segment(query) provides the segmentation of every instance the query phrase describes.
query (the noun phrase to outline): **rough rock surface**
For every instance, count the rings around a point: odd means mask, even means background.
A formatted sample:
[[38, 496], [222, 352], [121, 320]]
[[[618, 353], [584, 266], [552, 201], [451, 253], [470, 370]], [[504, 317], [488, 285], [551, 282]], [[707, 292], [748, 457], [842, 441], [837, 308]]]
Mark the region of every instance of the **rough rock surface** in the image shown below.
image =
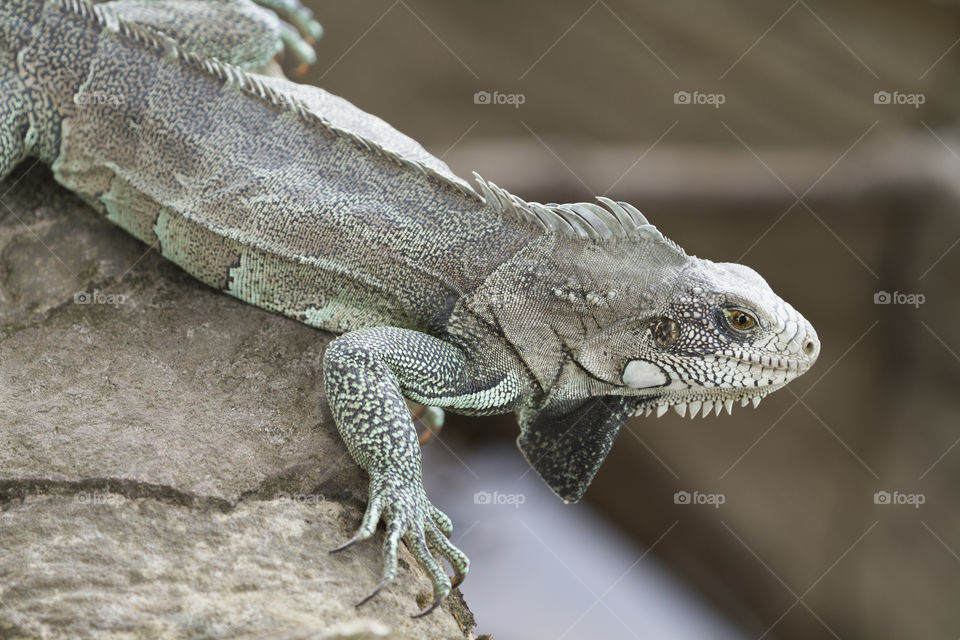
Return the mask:
[[320, 356], [330, 336], [208, 289], [98, 216], [72, 195], [56, 186], [44, 168], [24, 166], [0, 185], [0, 637], [122, 637], [473, 638], [471, 615], [457, 592], [442, 610], [417, 621], [409, 617], [430, 599], [431, 583], [404, 549], [398, 581], [361, 609], [352, 606], [378, 582], [382, 534], [344, 554], [329, 555], [327, 551], [352, 535], [361, 518], [367, 483], [339, 440], [321, 391]]

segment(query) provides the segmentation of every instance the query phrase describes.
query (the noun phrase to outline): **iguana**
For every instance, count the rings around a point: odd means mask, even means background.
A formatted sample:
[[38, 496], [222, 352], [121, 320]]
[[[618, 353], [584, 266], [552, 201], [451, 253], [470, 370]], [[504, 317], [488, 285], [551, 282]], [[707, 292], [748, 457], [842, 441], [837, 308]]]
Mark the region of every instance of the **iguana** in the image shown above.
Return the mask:
[[[579, 501], [628, 416], [675, 411], [694, 416], [752, 403], [806, 371], [818, 357], [819, 342], [813, 327], [750, 268], [688, 256], [629, 204], [601, 197], [599, 203], [541, 204], [525, 201], [477, 175], [474, 188], [412, 140], [344, 100], [316, 88], [254, 73], [284, 47], [309, 63], [308, 37], [319, 29], [295, 0], [261, 1], [295, 23], [295, 28], [249, 0], [119, 0], [95, 5], [87, 0], [4, 0], [0, 6], [0, 178], [29, 156], [50, 166], [57, 181], [111, 220], [206, 284], [252, 304], [339, 335], [322, 356], [323, 384], [338, 428], [354, 460], [369, 474], [369, 499], [361, 527], [343, 548], [373, 535], [381, 518], [386, 524], [383, 579], [368, 599], [396, 576], [398, 545], [402, 538], [433, 581], [434, 601], [418, 616], [433, 610], [468, 572], [469, 559], [449, 541], [453, 524], [424, 494], [418, 439], [404, 399], [473, 415], [518, 412], [521, 452], [552, 489], [567, 502]], [[452, 581], [435, 554], [451, 562]]]

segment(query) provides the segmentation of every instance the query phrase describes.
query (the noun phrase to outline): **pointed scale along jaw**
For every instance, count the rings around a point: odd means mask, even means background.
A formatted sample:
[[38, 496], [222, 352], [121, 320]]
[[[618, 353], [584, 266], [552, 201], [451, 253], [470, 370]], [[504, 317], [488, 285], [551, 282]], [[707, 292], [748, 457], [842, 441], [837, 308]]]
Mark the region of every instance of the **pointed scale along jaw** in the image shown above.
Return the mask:
[[820, 348], [818, 337], [811, 324], [791, 306], [773, 292], [761, 276], [747, 266], [691, 258], [691, 266], [684, 270], [662, 313], [650, 321], [645, 339], [644, 357], [629, 360], [623, 369], [622, 384], [650, 400], [640, 403], [635, 414], [663, 416], [671, 407], [681, 416], [706, 416], [713, 412], [731, 412], [734, 406], [758, 405], [762, 398], [807, 371], [817, 359]]

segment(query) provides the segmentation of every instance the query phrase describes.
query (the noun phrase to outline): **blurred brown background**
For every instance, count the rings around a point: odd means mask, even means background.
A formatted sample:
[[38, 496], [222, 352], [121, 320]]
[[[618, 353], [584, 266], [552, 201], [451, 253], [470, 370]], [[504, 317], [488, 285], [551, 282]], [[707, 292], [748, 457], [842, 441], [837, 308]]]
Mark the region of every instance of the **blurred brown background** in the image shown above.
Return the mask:
[[[960, 9], [954, 4], [913, 1], [692, 1], [558, 0], [547, 2], [400, 0], [313, 3], [326, 34], [318, 46], [320, 61], [307, 80], [345, 97], [412, 136], [466, 177], [473, 170], [529, 200], [577, 201], [601, 194], [630, 201], [691, 254], [751, 265], [815, 325], [824, 347], [816, 369], [754, 409], [736, 409], [732, 417], [636, 419], [629, 423], [587, 496], [588, 502], [700, 592], [750, 638], [957, 638], [960, 634], [960, 508], [955, 486], [960, 475], [960, 330], [955, 282], [958, 271], [960, 142], [953, 126], [960, 111]], [[513, 418], [451, 421], [433, 459], [468, 460], [481, 442], [514, 437]], [[470, 591], [470, 579], [463, 588], [483, 631], [508, 631], [515, 623], [494, 618]], [[674, 504], [677, 491], [723, 495], [722, 506]], [[878, 292], [924, 295], [924, 304], [875, 304]], [[512, 574], [503, 571], [500, 599], [534, 597], [511, 590]], [[513, 103], [485, 105], [476, 92]], [[465, 488], [449, 499], [470, 503]], [[597, 637], [581, 626], [571, 637]], [[590, 540], [582, 540], [582, 554], [592, 554]], [[471, 470], [480, 486], [490, 478]], [[624, 623], [621, 637], [637, 637]], [[472, 504], [475, 521], [487, 515]]]

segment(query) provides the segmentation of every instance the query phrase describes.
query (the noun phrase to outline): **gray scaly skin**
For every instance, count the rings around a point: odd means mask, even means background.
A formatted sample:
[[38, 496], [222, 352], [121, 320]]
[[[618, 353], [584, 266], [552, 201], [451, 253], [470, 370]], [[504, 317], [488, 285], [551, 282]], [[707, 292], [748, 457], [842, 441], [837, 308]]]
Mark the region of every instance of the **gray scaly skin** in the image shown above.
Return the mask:
[[[0, 7], [0, 178], [29, 156], [49, 164], [57, 180], [117, 224], [203, 282], [254, 305], [339, 334], [323, 357], [324, 385], [338, 427], [351, 454], [370, 477], [368, 508], [353, 542], [371, 537], [381, 519], [386, 523], [382, 588], [396, 575], [399, 540], [403, 539], [434, 582], [434, 608], [468, 572], [468, 558], [450, 542], [451, 520], [431, 504], [423, 489], [417, 436], [403, 399], [474, 415], [518, 411], [521, 451], [558, 496], [573, 503], [583, 495], [627, 416], [674, 410], [692, 416], [757, 401], [810, 368], [820, 346], [812, 326], [749, 268], [690, 257], [629, 205], [600, 198], [600, 204], [541, 205], [524, 201], [479, 178], [475, 190], [415, 142], [347, 102], [321, 90], [244, 71], [260, 67], [284, 46], [308, 62], [306, 39], [319, 32], [294, 0], [263, 1], [298, 25], [293, 28], [247, 0], [122, 0], [93, 6], [84, 0], [5, 0]], [[456, 574], [451, 582], [435, 554], [449, 560]]]

